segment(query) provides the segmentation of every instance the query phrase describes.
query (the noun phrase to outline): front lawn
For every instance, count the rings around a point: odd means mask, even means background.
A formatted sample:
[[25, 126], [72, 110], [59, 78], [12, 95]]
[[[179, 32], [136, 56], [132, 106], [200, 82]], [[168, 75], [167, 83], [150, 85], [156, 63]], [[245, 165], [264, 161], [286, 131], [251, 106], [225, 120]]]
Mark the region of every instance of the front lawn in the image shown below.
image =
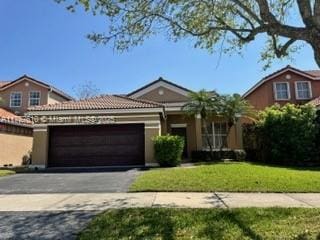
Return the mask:
[[0, 177], [9, 175], [14, 174], [15, 174], [15, 171], [9, 170], [0, 170]]
[[170, 240], [179, 239], [254, 239], [258, 240], [267, 239], [320, 239], [320, 231], [319, 227], [320, 217], [320, 209], [292, 209], [270, 208], [261, 209], [256, 208], [225, 210], [219, 209], [172, 209], [146, 208], [144, 209], [131, 209], [109, 210], [97, 216], [79, 235], [79, 240], [104, 239], [166, 239]]
[[261, 165], [246, 163], [220, 163], [218, 164], [204, 165], [187, 168], [178, 168], [154, 169], [141, 174], [132, 185], [130, 191], [179, 191], [202, 192], [224, 191], [237, 192], [320, 192], [320, 168], [307, 169], [289, 168]]

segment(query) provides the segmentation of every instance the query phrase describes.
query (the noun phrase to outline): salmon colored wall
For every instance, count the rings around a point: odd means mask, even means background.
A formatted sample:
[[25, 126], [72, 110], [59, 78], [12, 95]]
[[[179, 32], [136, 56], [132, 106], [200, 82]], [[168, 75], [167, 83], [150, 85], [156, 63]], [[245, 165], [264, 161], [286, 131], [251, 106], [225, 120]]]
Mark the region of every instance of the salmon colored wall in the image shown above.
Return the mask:
[[[29, 92], [32, 91], [40, 91], [40, 105], [48, 104], [47, 103], [48, 95], [48, 91], [47, 89], [32, 82], [27, 80], [25, 80], [21, 82], [8, 88], [1, 91], [0, 92], [0, 96], [3, 100], [2, 106], [7, 109], [11, 109], [12, 112], [19, 112], [19, 115], [23, 115], [27, 110], [29, 106]], [[22, 94], [22, 102], [21, 107], [10, 107], [10, 96], [11, 92], [21, 92]], [[28, 85], [25, 84], [28, 83]]]
[[[311, 100], [297, 100], [295, 90], [295, 81], [310, 81], [311, 85], [312, 93], [312, 98], [320, 96], [320, 80], [311, 80], [307, 78], [288, 70], [288, 71], [267, 81], [260, 86], [251, 93], [246, 98], [256, 109], [261, 110], [276, 103], [283, 105], [287, 103], [299, 104], [303, 104]], [[279, 101], [275, 100], [273, 86], [274, 82], [289, 82], [290, 89], [290, 93], [291, 97], [289, 101]], [[291, 79], [286, 79], [287, 74], [291, 74]]]

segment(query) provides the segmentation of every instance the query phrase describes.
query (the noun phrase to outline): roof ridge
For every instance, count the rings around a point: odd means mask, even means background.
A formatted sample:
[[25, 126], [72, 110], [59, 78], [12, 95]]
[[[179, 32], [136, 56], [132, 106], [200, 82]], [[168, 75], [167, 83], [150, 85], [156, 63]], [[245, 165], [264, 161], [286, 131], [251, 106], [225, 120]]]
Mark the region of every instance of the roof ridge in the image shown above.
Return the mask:
[[174, 86], [188, 92], [192, 92], [192, 90], [186, 88], [173, 82], [172, 82], [161, 77], [158, 78], [158, 79], [151, 82], [127, 94], [127, 96], [130, 96], [146, 88], [147, 88], [152, 85], [158, 82], [161, 82], [162, 81], [166, 83]]

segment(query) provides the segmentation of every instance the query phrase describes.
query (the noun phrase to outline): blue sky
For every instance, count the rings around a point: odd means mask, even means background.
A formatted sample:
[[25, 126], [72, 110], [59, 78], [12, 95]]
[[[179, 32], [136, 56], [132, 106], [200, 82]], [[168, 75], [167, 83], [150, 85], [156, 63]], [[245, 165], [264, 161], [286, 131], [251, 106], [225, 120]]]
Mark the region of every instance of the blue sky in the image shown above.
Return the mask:
[[24, 74], [26, 74], [51, 84], [73, 95], [73, 87], [88, 81], [92, 82], [104, 93], [127, 93], [161, 76], [169, 80], [194, 90], [204, 88], [209, 90], [214, 89], [222, 93], [244, 92], [265, 75], [289, 64], [302, 69], [317, 69], [311, 49], [307, 46], [300, 52], [294, 62], [286, 61], [275, 61], [272, 67], [266, 71], [262, 71], [262, 64], [258, 63], [260, 50], [263, 46], [263, 38], [252, 44], [243, 52], [243, 56], [223, 56], [219, 64], [217, 54], [209, 54], [204, 50], [194, 49], [190, 40], [175, 43], [167, 41], [164, 36], [158, 36], [146, 41], [143, 45], [124, 53], [114, 52], [110, 46], [96, 46], [85, 38], [86, 34], [96, 30], [105, 30], [105, 19], [80, 11], [73, 13], [66, 11], [64, 6], [56, 3], [52, 0], [0, 0], [0, 80], [13, 80]]

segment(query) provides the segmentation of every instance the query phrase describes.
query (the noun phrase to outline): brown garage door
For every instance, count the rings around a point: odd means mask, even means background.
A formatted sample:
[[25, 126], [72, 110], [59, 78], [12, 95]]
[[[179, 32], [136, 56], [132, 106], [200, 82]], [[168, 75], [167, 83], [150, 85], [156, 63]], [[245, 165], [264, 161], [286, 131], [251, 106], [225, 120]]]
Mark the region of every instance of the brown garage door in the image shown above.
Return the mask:
[[144, 165], [144, 124], [127, 124], [123, 125], [104, 125], [82, 126], [66, 126], [50, 127], [49, 156], [48, 167], [75, 167], [98, 166], [113, 166], [136, 165]]

